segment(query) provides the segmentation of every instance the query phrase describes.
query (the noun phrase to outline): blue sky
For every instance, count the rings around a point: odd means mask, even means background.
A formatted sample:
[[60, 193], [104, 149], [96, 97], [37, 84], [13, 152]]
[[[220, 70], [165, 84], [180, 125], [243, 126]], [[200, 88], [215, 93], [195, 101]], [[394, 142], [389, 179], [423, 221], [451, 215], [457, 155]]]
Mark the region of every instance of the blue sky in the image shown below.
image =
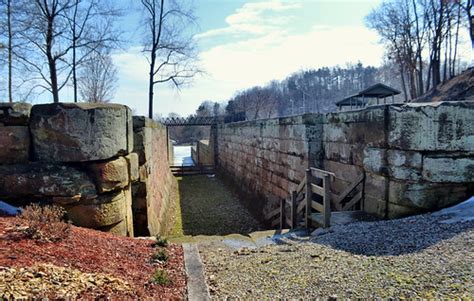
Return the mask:
[[[365, 27], [364, 18], [380, 2], [376, 0], [370, 1], [341, 0], [329, 1], [286, 1], [200, 0], [194, 2], [196, 15], [198, 19], [198, 29], [195, 36], [200, 52], [200, 66], [206, 71], [206, 75], [196, 77], [191, 86], [183, 88], [179, 93], [166, 85], [156, 86], [155, 104], [156, 112], [165, 115], [173, 111], [184, 116], [194, 111], [203, 100], [226, 101], [239, 90], [258, 85], [263, 85], [274, 79], [281, 80], [293, 72], [303, 69], [339, 65], [360, 61], [365, 64], [380, 65], [384, 49], [378, 44], [378, 36]], [[119, 86], [115, 98], [116, 102], [127, 104], [139, 114], [147, 114], [147, 66], [139, 43], [131, 43], [125, 51], [114, 55], [114, 61], [119, 69]], [[139, 15], [136, 13], [127, 15], [123, 22], [134, 34], [129, 40], [140, 42], [140, 32], [135, 30]]]
[[[374, 8], [381, 4], [379, 0], [217, 0], [194, 0], [194, 6], [198, 24], [195, 37], [199, 52], [199, 64], [205, 75], [197, 76], [190, 87], [185, 87], [179, 92], [165, 84], [155, 86], [154, 112], [165, 116], [171, 112], [186, 115], [194, 112], [203, 100], [226, 101], [238, 91], [258, 85], [263, 85], [273, 80], [280, 80], [299, 70], [327, 66], [343, 65], [360, 61], [365, 65], [379, 66], [382, 61], [383, 48], [376, 33], [365, 27], [364, 18]], [[141, 14], [139, 0], [117, 0], [123, 7], [126, 13], [120, 22], [120, 27], [125, 34], [123, 39], [127, 41], [122, 50], [113, 53], [113, 60], [118, 69], [119, 80], [114, 102], [125, 104], [132, 108], [136, 114], [147, 115], [148, 103], [147, 97], [148, 67], [146, 59], [142, 51], [142, 32], [139, 28]], [[61, 92], [61, 100], [66, 102], [73, 99], [70, 87]], [[50, 94], [44, 93], [38, 102], [49, 102]], [[471, 54], [470, 47], [467, 47], [468, 58]]]

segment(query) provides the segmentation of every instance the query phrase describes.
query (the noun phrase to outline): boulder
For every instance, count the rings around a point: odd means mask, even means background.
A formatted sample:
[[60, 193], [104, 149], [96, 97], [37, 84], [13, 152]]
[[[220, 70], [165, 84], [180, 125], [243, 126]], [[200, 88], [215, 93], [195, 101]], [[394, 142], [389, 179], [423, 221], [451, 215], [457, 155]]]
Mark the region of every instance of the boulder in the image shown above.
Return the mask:
[[0, 128], [0, 164], [24, 163], [28, 162], [29, 156], [30, 139], [28, 127], [24, 126], [4, 126]]
[[95, 199], [82, 202], [80, 204], [73, 206], [65, 206], [69, 219], [72, 221], [74, 225], [84, 227], [96, 229], [116, 224], [122, 221], [126, 220], [127, 208], [126, 199], [124, 191], [121, 190], [118, 192], [101, 195]]
[[93, 163], [88, 166], [88, 170], [89, 170], [97, 186], [97, 190], [101, 193], [107, 192], [126, 187], [129, 183], [129, 176], [128, 165], [127, 161], [123, 156], [111, 161]]
[[32, 105], [28, 103], [0, 103], [0, 124], [9, 125], [20, 125], [24, 126], [28, 125], [28, 121]]
[[53, 197], [58, 197], [63, 201], [76, 202], [83, 199], [88, 199], [96, 197], [97, 193], [94, 183], [89, 178], [86, 173], [73, 167], [46, 163], [34, 162], [36, 163], [7, 165], [0, 166], [0, 197], [12, 199], [30, 197], [46, 198]]
[[31, 111], [30, 128], [32, 134], [34, 155], [35, 159], [42, 161], [77, 162], [100, 160], [106, 160], [119, 155], [125, 155], [131, 152], [133, 148], [133, 126], [131, 116], [131, 110], [126, 106], [114, 104], [66, 103], [35, 105]]

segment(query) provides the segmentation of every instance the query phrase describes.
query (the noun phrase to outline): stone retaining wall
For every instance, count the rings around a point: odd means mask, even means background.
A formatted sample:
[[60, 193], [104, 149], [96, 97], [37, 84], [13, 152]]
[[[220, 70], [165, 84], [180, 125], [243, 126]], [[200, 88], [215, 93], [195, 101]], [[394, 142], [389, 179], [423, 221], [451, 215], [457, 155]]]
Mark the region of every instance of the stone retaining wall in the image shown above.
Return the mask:
[[192, 147], [192, 149], [191, 153], [193, 161], [197, 164], [208, 165], [214, 165], [214, 152], [213, 145], [210, 145], [210, 140], [199, 140], [201, 141], [197, 141], [196, 145]]
[[463, 200], [474, 192], [474, 104], [470, 102], [422, 104], [374, 106], [363, 110], [265, 120], [221, 125], [218, 132], [218, 154], [220, 174], [226, 175], [246, 191], [255, 196], [253, 206], [264, 210], [276, 207], [280, 198], [286, 198], [304, 176], [303, 172], [309, 166], [321, 167], [337, 174], [331, 188], [335, 193], [339, 193], [363, 172], [366, 178], [364, 189], [364, 210], [382, 217], [394, 218], [438, 209]]
[[168, 145], [166, 131], [166, 127], [148, 118], [142, 117], [133, 117], [133, 123], [135, 142], [135, 147], [134, 152], [138, 153], [139, 161], [139, 182], [132, 184], [133, 192], [133, 209], [135, 220], [135, 232], [137, 236], [147, 236], [160, 234], [166, 231], [168, 225], [166, 224], [167, 218], [166, 214], [171, 200], [172, 191], [177, 185], [176, 181], [169, 168], [169, 161], [162, 158], [168, 158]]
[[[121, 235], [134, 236], [134, 229], [132, 206], [132, 184], [140, 179], [139, 154], [133, 152], [134, 138], [131, 111], [127, 106], [111, 104], [68, 104], [64, 103], [39, 105], [32, 106], [28, 104], [14, 103], [16, 104], [0, 104], [0, 199], [15, 205], [23, 205], [33, 202], [61, 205], [65, 208], [71, 221], [76, 225], [110, 232]], [[165, 153], [157, 152], [154, 156], [155, 161], [163, 161], [167, 166], [166, 147], [165, 143]], [[148, 164], [146, 173], [153, 173], [157, 166]], [[159, 181], [158, 185], [168, 185]]]
[[322, 136], [322, 125], [319, 121], [320, 116], [312, 115], [225, 124], [220, 126], [217, 131], [218, 167], [219, 175], [226, 178], [234, 183], [240, 191], [246, 194], [243, 198], [247, 200], [250, 206], [254, 208], [257, 213], [262, 213], [277, 205], [278, 199], [287, 197], [289, 192], [294, 189], [304, 176], [305, 170], [310, 166], [319, 166], [321, 154], [321, 141], [316, 138]]

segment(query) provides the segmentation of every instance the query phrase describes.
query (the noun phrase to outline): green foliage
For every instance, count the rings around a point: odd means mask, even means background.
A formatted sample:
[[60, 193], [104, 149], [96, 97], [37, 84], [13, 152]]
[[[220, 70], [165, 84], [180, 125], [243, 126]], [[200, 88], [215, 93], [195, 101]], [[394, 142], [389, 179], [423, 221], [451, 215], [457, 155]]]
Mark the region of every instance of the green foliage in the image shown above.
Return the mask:
[[166, 247], [168, 244], [168, 242], [166, 238], [162, 237], [159, 235], [157, 235], [156, 238], [155, 247]]
[[171, 280], [170, 280], [166, 271], [161, 269], [156, 269], [152, 277], [151, 282], [155, 284], [162, 285], [167, 285], [171, 283]]
[[161, 249], [162, 250], [159, 250], [152, 255], [152, 260], [155, 261], [166, 262], [168, 260], [168, 256], [166, 251]]

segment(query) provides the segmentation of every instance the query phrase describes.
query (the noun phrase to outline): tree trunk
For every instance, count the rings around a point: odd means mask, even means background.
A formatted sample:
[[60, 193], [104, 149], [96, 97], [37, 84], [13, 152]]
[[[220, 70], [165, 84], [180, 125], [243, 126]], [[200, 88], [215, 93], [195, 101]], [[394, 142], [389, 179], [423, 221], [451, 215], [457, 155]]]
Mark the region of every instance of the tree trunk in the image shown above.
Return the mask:
[[52, 48], [54, 36], [53, 29], [53, 19], [51, 16], [48, 20], [48, 25], [46, 35], [46, 54], [48, 61], [48, 65], [50, 73], [50, 82], [51, 92], [53, 96], [53, 103], [59, 103], [59, 96], [57, 76], [56, 63], [55, 59], [52, 53]]
[[77, 98], [78, 93], [77, 80], [77, 60], [76, 53], [77, 39], [76, 30], [77, 14], [79, 2], [80, 1], [76, 0], [75, 5], [72, 24], [72, 72], [74, 96], [74, 103], [78, 103], [78, 96]]
[[149, 118], [153, 118], [153, 108], [154, 88], [154, 69], [155, 65], [156, 57], [153, 53], [154, 53], [152, 49], [152, 55], [150, 64], [149, 81], [149, 91], [148, 95], [149, 101], [149, 111], [148, 116]]
[[11, 14], [12, 16], [11, 7], [11, 0], [8, 0], [7, 5], [7, 19], [8, 25], [7, 23], [8, 31], [8, 92], [9, 102], [11, 103], [13, 102], [12, 91], [12, 50], [13, 52], [12, 45], [12, 29]]
[[408, 98], [406, 86], [405, 81], [404, 68], [402, 67], [400, 67], [401, 83], [403, 90], [405, 101], [406, 102], [408, 102]]

